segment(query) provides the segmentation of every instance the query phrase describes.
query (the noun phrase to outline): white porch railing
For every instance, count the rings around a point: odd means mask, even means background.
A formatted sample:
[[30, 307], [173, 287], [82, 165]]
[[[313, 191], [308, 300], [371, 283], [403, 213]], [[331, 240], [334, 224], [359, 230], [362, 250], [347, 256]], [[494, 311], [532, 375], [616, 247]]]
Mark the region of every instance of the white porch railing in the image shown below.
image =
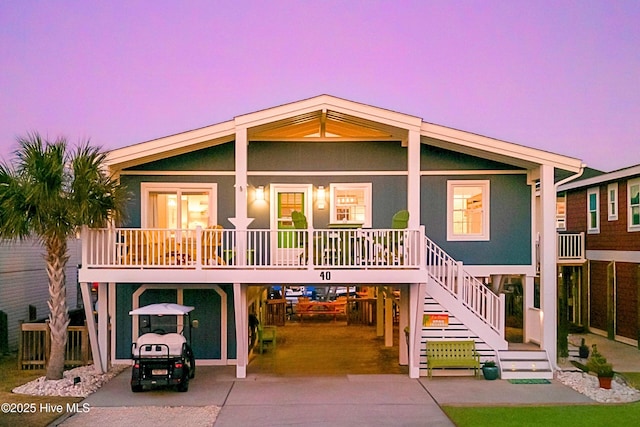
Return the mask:
[[108, 228], [104, 229], [85, 229], [83, 239], [83, 266], [90, 268], [139, 268], [202, 269], [225, 268], [239, 269], [276, 268], [282, 269], [319, 268], [350, 268], [418, 269], [424, 266], [421, 241], [424, 230], [370, 229], [275, 230], [181, 229]]
[[557, 256], [559, 262], [585, 262], [585, 245], [584, 232], [579, 233], [557, 233]]
[[431, 240], [425, 236], [426, 258], [426, 268], [430, 275], [441, 287], [445, 289], [471, 312], [502, 337], [504, 332], [504, 321], [503, 317], [504, 309], [502, 299], [487, 286], [477, 279], [466, 272], [461, 262], [455, 260]]

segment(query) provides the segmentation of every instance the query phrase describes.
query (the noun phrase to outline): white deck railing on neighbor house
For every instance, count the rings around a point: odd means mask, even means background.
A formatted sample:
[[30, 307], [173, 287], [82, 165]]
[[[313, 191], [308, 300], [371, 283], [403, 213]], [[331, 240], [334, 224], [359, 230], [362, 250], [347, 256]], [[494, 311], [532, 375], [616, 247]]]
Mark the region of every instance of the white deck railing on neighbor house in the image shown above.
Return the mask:
[[579, 233], [557, 233], [557, 256], [559, 262], [585, 262], [585, 245], [584, 232]]
[[457, 261], [450, 256], [435, 243], [425, 236], [426, 258], [426, 269], [434, 280], [493, 330], [502, 335], [504, 328], [503, 314], [504, 310], [499, 296], [493, 293], [491, 289], [464, 269], [462, 262]]
[[244, 269], [269, 268], [289, 269], [312, 268], [351, 268], [418, 269], [424, 266], [421, 241], [425, 230], [369, 229], [274, 230], [174, 229], [109, 228], [105, 229], [85, 229], [83, 239], [83, 264], [88, 268], [137, 268], [203, 269], [226, 268]]

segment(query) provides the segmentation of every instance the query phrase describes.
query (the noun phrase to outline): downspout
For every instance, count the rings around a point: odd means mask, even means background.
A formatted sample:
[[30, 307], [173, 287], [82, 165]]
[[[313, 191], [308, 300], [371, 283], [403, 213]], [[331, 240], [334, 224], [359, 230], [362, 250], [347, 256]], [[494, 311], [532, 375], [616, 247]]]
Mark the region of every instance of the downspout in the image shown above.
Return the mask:
[[583, 175], [586, 164], [582, 163], [584, 164], [581, 164], [579, 172], [560, 181], [554, 184], [555, 185], [556, 193], [557, 195], [557, 191], [558, 187], [573, 180], [578, 178]]
[[[559, 340], [558, 333], [560, 329], [559, 326], [558, 315], [562, 310], [559, 305], [561, 302], [559, 299], [558, 290], [557, 254], [556, 252], [555, 266], [554, 270], [555, 278], [555, 305], [554, 312], [555, 323], [553, 333], [556, 337], [551, 341], [555, 341], [552, 345], [555, 354], [551, 355], [549, 353], [547, 343], [547, 335], [548, 327], [544, 324], [541, 325], [542, 333], [542, 340], [545, 350], [553, 368], [557, 370], [557, 364]], [[583, 175], [586, 165], [582, 162], [578, 172], [554, 184], [553, 189], [556, 199], [558, 194], [558, 188], [562, 185], [578, 178]], [[556, 242], [555, 244], [557, 248], [557, 230], [555, 234]], [[543, 221], [544, 222], [545, 213], [542, 211]], [[540, 273], [542, 277], [542, 272]], [[541, 281], [543, 280], [541, 276]]]

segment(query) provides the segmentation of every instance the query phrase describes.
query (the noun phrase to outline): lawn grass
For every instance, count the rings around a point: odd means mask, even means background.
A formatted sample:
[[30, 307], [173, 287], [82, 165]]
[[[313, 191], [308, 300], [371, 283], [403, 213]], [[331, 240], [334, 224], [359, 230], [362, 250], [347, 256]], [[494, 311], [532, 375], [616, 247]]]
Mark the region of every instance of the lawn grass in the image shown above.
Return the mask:
[[[473, 407], [447, 406], [441, 407], [445, 412], [458, 427], [490, 426], [495, 427], [522, 426], [550, 426], [554, 427], [577, 426], [622, 426], [631, 425], [640, 419], [640, 402], [621, 404], [607, 404], [556, 406], [515, 406]], [[633, 388], [640, 389], [640, 372], [631, 372], [629, 373], [620, 373]]]
[[627, 382], [628, 385], [637, 389], [640, 390], [640, 372], [623, 372], [618, 374], [624, 377]]
[[517, 406], [495, 407], [460, 407], [446, 406], [442, 408], [445, 412], [458, 427], [490, 426], [495, 427], [524, 426], [550, 426], [554, 427], [575, 426], [583, 427], [590, 426], [624, 426], [633, 425], [640, 417], [640, 402], [624, 404], [555, 406]]
[[[25, 404], [34, 404], [35, 408], [35, 413], [8, 413], [0, 412], [0, 427], [19, 426], [46, 426], [61, 416], [62, 414], [51, 411], [41, 410], [41, 405], [62, 405], [64, 415], [66, 412], [66, 405], [82, 401], [84, 398], [64, 397], [34, 396], [17, 394], [11, 392], [12, 389], [45, 375], [45, 370], [18, 370], [17, 356], [14, 354], [7, 356], [0, 356], [0, 404], [6, 403]], [[30, 406], [29, 410], [34, 406]]]

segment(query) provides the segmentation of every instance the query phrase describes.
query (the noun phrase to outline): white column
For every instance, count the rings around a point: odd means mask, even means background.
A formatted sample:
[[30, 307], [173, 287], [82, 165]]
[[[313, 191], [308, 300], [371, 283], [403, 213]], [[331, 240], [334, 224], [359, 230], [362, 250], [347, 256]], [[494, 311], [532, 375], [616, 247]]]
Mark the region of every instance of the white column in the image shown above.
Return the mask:
[[236, 326], [236, 378], [246, 378], [248, 359], [248, 320], [246, 290], [246, 286], [239, 283], [233, 283], [234, 295], [235, 322]]
[[410, 322], [409, 309], [410, 300], [409, 295], [409, 286], [402, 286], [400, 293], [400, 303], [399, 310], [400, 314], [399, 323], [399, 365], [408, 365], [408, 351], [406, 343], [405, 328], [409, 326]]
[[108, 346], [108, 294], [107, 283], [101, 283], [98, 284], [98, 329], [98, 341], [100, 349], [100, 364], [103, 372], [107, 372]]
[[418, 229], [420, 225], [420, 137], [419, 130], [409, 130], [408, 139], [408, 167], [407, 186], [407, 208], [410, 213], [408, 228], [413, 229]]
[[[248, 153], [248, 140], [246, 128], [241, 127], [236, 130], [235, 153], [235, 217], [228, 220], [235, 226], [236, 230], [245, 231], [253, 219], [248, 217], [248, 191], [247, 187]], [[241, 232], [236, 235], [236, 258], [238, 265], [246, 265], [246, 233]]]
[[[531, 333], [533, 325], [528, 325], [529, 319], [529, 313], [530, 309], [534, 307], [534, 296], [535, 278], [531, 276], [523, 276], [523, 342], [525, 343], [530, 342], [532, 338], [537, 341], [539, 339], [536, 337], [531, 337]], [[537, 330], [537, 324], [535, 329], [532, 330]]]
[[98, 337], [96, 331], [96, 326], [91, 299], [91, 293], [87, 282], [81, 282], [80, 285], [82, 296], [90, 343], [94, 362], [94, 366], [98, 374], [99, 373], [105, 373], [100, 363], [96, 363], [101, 360], [100, 353], [100, 348], [98, 344]]
[[392, 347], [393, 345], [393, 288], [389, 286], [386, 293], [385, 298], [385, 314], [384, 341], [386, 347]]
[[540, 169], [540, 197], [541, 209], [540, 234], [541, 238], [540, 247], [540, 264], [541, 309], [543, 318], [541, 348], [547, 350], [553, 365], [556, 366], [557, 354], [557, 306], [556, 241], [555, 215], [556, 209], [556, 188], [554, 182], [554, 166], [542, 165]]
[[384, 335], [384, 303], [385, 303], [383, 287], [378, 287], [377, 291], [376, 308], [376, 336], [381, 337]]
[[247, 219], [247, 190], [248, 150], [248, 143], [247, 128], [238, 128], [236, 132], [235, 149], [235, 219]]
[[110, 344], [109, 348], [111, 353], [109, 356], [110, 361], [109, 366], [113, 365], [116, 359], [116, 327], [115, 323], [116, 317], [116, 283], [111, 281], [108, 285], [108, 289], [109, 299], [108, 304], [109, 334]]
[[420, 350], [422, 330], [422, 317], [424, 305], [424, 300], [426, 293], [426, 283], [415, 283], [409, 285], [409, 326], [410, 330], [409, 343], [409, 374], [410, 378], [418, 378], [420, 365]]

